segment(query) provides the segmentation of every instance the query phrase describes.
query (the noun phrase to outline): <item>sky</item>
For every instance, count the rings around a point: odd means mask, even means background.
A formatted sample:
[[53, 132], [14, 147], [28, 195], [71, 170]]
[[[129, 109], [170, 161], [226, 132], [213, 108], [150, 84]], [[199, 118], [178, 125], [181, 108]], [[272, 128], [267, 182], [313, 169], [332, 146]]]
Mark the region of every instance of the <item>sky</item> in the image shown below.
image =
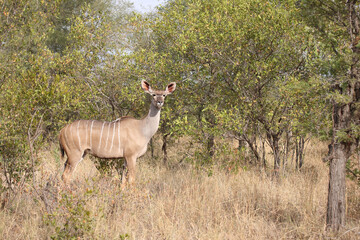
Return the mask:
[[167, 0], [129, 0], [129, 1], [134, 3], [134, 6], [135, 10], [136, 10], [143, 13], [145, 12], [149, 12], [155, 9], [155, 7], [159, 5], [164, 3]]

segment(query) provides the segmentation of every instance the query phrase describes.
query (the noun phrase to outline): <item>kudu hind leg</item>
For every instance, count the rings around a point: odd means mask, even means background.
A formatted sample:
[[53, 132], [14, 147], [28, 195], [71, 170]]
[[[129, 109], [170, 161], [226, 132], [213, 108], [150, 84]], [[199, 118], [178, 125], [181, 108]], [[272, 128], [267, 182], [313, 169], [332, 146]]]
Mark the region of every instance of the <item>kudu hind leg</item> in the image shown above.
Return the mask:
[[72, 176], [72, 174], [76, 167], [78, 163], [82, 160], [82, 155], [84, 154], [75, 154], [68, 156], [67, 160], [64, 165], [64, 171], [62, 175], [62, 179], [66, 186], [67, 184], [67, 187], [70, 183]]
[[71, 178], [72, 173], [73, 169], [72, 171], [73, 168], [69, 162], [68, 158], [64, 165], [64, 170], [62, 175], [62, 179], [65, 185], [69, 185]]

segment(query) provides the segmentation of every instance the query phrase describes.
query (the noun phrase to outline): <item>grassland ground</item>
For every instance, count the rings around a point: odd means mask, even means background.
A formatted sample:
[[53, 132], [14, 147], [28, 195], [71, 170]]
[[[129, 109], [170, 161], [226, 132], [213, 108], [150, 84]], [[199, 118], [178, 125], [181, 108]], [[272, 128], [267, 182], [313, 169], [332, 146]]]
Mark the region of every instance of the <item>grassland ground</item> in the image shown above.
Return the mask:
[[[80, 163], [75, 172], [71, 190], [63, 188], [60, 178], [63, 167], [57, 147], [52, 147], [40, 153], [40, 160], [33, 181], [22, 188], [15, 196], [8, 199], [0, 214], [0, 238], [5, 239], [164, 239], [360, 239], [360, 187], [349, 179], [347, 187], [347, 226], [337, 234], [325, 233], [325, 223], [328, 181], [328, 165], [321, 160], [327, 149], [325, 144], [317, 143], [307, 145], [304, 168], [300, 171], [295, 171], [290, 162], [279, 178], [274, 179], [270, 170], [262, 170], [257, 167], [240, 168], [236, 171], [229, 171], [220, 164], [214, 164], [211, 168], [211, 174], [204, 168], [200, 168], [180, 159], [180, 152], [187, 151], [175, 144], [169, 150], [170, 167], [162, 166], [160, 149], [155, 158], [150, 158], [150, 151], [138, 161], [137, 181], [136, 186], [129, 187], [122, 191], [119, 187], [119, 179], [115, 173], [104, 176], [100, 174], [88, 156]], [[2, 202], [7, 197], [2, 195]]]

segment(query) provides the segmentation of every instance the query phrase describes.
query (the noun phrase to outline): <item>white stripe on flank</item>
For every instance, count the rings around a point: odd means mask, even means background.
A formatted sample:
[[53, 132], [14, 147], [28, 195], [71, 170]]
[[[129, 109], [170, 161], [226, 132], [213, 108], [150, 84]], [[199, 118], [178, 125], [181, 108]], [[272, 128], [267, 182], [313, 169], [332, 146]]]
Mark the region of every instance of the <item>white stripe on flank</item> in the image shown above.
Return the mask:
[[98, 147], [98, 151], [100, 152], [101, 143], [102, 139], [103, 130], [105, 123], [104, 121], [101, 129], [100, 138], [100, 139]]
[[73, 146], [75, 146], [75, 142], [74, 138], [73, 134], [74, 135], [73, 131], [72, 130], [73, 124], [74, 123], [70, 124], [70, 131], [73, 144]]
[[82, 150], [81, 143], [80, 135], [79, 131], [79, 127], [80, 123], [81, 120], [78, 121], [77, 129], [77, 133], [79, 145], [80, 150]]
[[120, 134], [120, 119], [118, 122], [118, 138], [119, 142], [118, 140], [119, 144], [119, 151], [118, 149], [119, 153], [121, 153], [121, 149]]
[[88, 145], [88, 125], [89, 121], [87, 119], [86, 122], [86, 127], [85, 134], [86, 136], [85, 145]]
[[116, 124], [117, 123], [113, 122], [114, 126], [113, 128], [113, 132], [111, 146], [109, 151], [111, 154], [112, 146], [113, 148], [113, 143], [115, 135], [115, 130]]
[[92, 148], [92, 134], [93, 124], [95, 120], [92, 120], [90, 131], [90, 148]]
[[109, 122], [108, 131], [106, 140], [106, 144], [104, 149], [106, 152], [106, 150], [108, 143], [109, 134], [111, 122]]

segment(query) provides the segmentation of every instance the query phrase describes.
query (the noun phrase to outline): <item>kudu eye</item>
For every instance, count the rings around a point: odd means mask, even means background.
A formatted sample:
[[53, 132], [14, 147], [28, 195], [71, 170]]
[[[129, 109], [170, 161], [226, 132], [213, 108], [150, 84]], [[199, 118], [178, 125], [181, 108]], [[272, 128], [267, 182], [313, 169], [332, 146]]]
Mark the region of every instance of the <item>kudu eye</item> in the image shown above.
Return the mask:
[[156, 95], [157, 94], [153, 94], [151, 95], [155, 97]]
[[164, 97], [166, 97], [165, 93], [163, 96]]

